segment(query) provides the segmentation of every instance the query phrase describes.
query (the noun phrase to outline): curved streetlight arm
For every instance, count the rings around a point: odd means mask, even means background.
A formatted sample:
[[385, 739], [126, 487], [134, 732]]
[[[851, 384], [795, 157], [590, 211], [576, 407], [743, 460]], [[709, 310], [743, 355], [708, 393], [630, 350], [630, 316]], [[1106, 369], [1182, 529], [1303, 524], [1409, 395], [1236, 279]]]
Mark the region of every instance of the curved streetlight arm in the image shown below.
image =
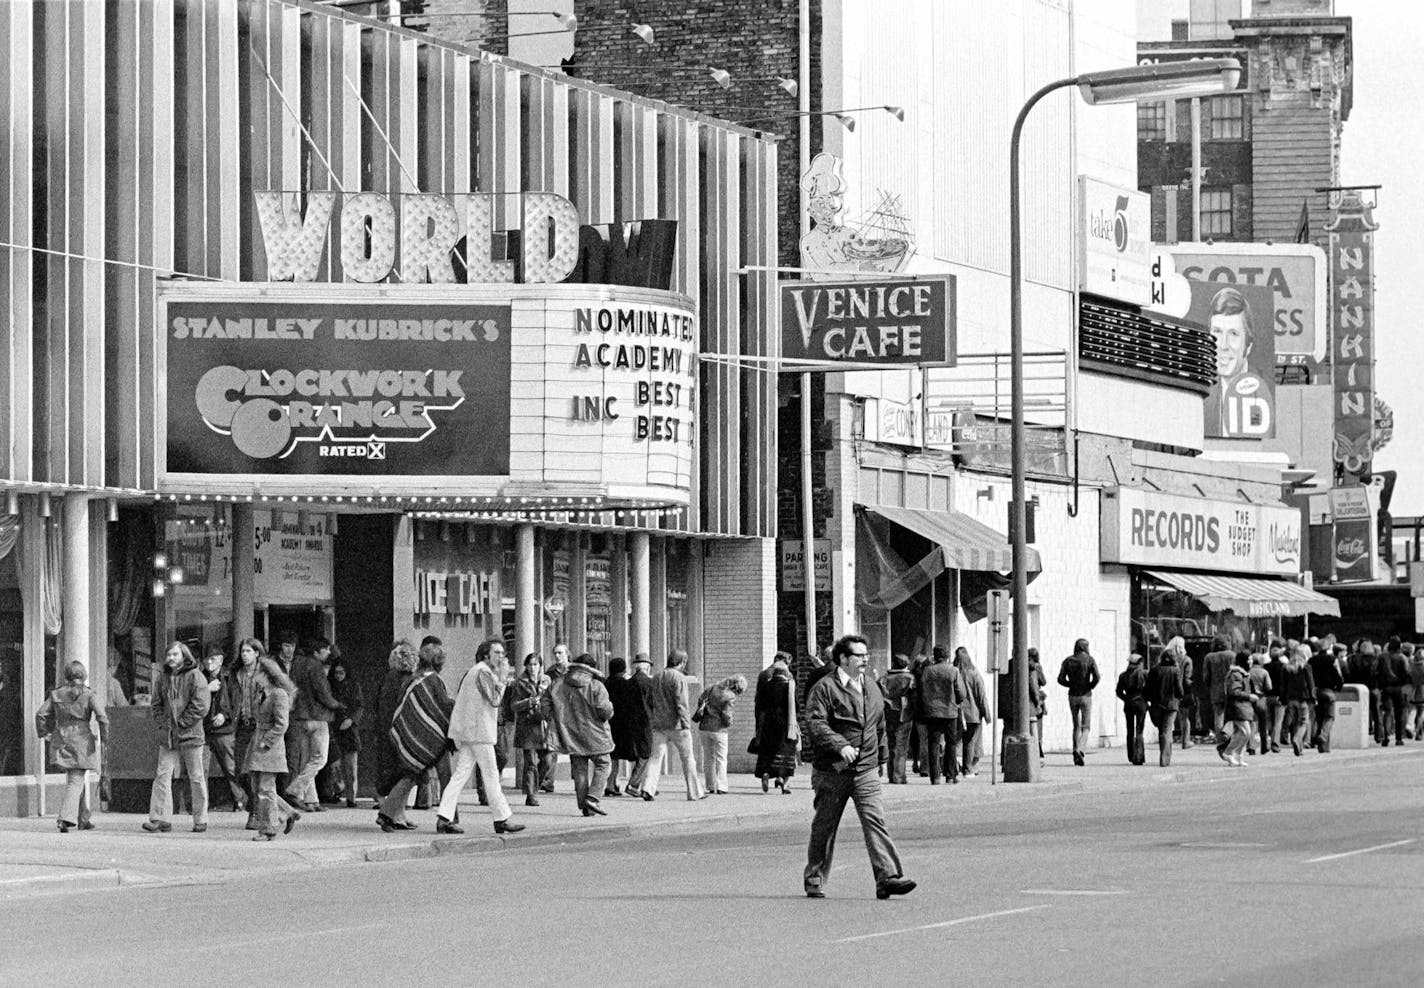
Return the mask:
[[1028, 114], [1042, 98], [1053, 91], [1078, 85], [1079, 77], [1073, 77], [1052, 82], [1037, 90], [1020, 109], [1013, 126], [1010, 147], [1010, 191], [1009, 214], [1011, 229], [1010, 243], [1011, 347], [1011, 495], [1010, 533], [1013, 569], [1011, 595], [1013, 608], [1011, 666], [1011, 681], [1014, 685], [1012, 734], [1027, 746], [1030, 736], [1029, 694], [1027, 648], [1027, 607], [1026, 454], [1026, 432], [1024, 402], [1024, 365], [1022, 315], [1022, 280], [1019, 149], [1022, 132]]

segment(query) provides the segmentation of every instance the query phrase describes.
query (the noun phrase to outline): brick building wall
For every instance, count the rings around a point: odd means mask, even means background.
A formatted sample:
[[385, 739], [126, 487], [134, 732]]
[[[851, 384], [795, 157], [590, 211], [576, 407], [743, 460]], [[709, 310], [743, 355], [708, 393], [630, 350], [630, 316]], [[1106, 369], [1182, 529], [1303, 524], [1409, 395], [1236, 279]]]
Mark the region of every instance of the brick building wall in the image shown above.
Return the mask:
[[507, 56], [509, 27], [508, 0], [405, 0], [404, 9], [408, 16], [403, 18], [402, 25], [412, 30], [423, 31], [450, 43], [464, 45]]
[[[1331, 0], [1278, 0], [1254, 5], [1251, 19], [1231, 21], [1234, 38], [1222, 44], [1221, 53], [1243, 59], [1242, 141], [1202, 139], [1203, 186], [1233, 189], [1233, 240], [1294, 242], [1303, 203], [1309, 203], [1313, 243], [1324, 245], [1323, 218], [1329, 215], [1327, 195], [1314, 190], [1338, 184], [1341, 134], [1352, 104], [1351, 31], [1348, 18], [1333, 17]], [[1170, 229], [1163, 211], [1172, 185], [1190, 189], [1191, 134], [1189, 100], [1177, 101], [1167, 128], [1167, 139], [1138, 140], [1138, 188], [1153, 193], [1153, 236], [1170, 240], [1191, 240], [1190, 196], [1179, 201], [1177, 230]], [[1160, 58], [1172, 58], [1171, 45], [1146, 43], [1140, 53]], [[1203, 134], [1210, 134], [1210, 101], [1203, 101]]]
[[[750, 772], [756, 759], [746, 751], [754, 730], [753, 702], [756, 677], [770, 660], [775, 649], [769, 611], [775, 607], [775, 542], [769, 539], [708, 541], [705, 554], [703, 614], [704, 630], [703, 687], [739, 673], [748, 679], [748, 691], [735, 703], [729, 741], [729, 772]], [[748, 629], [767, 629], [761, 637], [749, 639]]]
[[[778, 223], [780, 264], [799, 266], [799, 128], [795, 116], [799, 101], [780, 87], [775, 78], [798, 78], [798, 4], [793, 0], [699, 0], [678, 6], [650, 0], [575, 0], [575, 12], [579, 20], [573, 55], [565, 64], [571, 74], [731, 120], [762, 120], [753, 126], [778, 134]], [[778, 538], [802, 539], [799, 378], [783, 374], [779, 383], [778, 498]], [[825, 451], [831, 447], [824, 419], [824, 379], [813, 374], [813, 493], [815, 537], [825, 537], [833, 499], [825, 478]], [[802, 592], [781, 593], [773, 588], [778, 602], [776, 647], [801, 655], [806, 639]], [[810, 7], [810, 109], [822, 109], [821, 63], [822, 2], [812, 0]], [[830, 595], [819, 594], [817, 604], [817, 642], [830, 642], [834, 625]], [[634, 23], [646, 23], [654, 29], [656, 45], [649, 46], [631, 32]], [[723, 88], [709, 74], [716, 67], [732, 74], [732, 88]], [[811, 157], [821, 150], [821, 127], [811, 127]]]
[[1323, 39], [1294, 36], [1266, 38], [1252, 54], [1250, 69], [1256, 87], [1252, 99], [1254, 171], [1253, 224], [1257, 239], [1294, 242], [1302, 202], [1308, 201], [1311, 216], [1322, 218], [1314, 223], [1313, 242], [1324, 245], [1323, 218], [1329, 215], [1328, 195], [1314, 190], [1338, 184], [1343, 87], [1348, 77], [1347, 39], [1342, 36], [1326, 37], [1317, 49], [1310, 44]]
[[[733, 121], [760, 120], [754, 126], [780, 136], [778, 155], [780, 262], [786, 266], [798, 264], [799, 154], [796, 98], [778, 86], [775, 77], [798, 78], [798, 5], [796, 0], [700, 0], [676, 5], [658, 0], [575, 0], [574, 11], [579, 20], [572, 57], [565, 62], [570, 74]], [[821, 108], [820, 65], [821, 1], [812, 0], [810, 13], [811, 73], [810, 108]], [[631, 32], [634, 23], [646, 23], [654, 29], [656, 43], [651, 47]], [[732, 74], [732, 88], [722, 88], [709, 74], [716, 67]], [[821, 150], [819, 127], [811, 127], [811, 155]]]

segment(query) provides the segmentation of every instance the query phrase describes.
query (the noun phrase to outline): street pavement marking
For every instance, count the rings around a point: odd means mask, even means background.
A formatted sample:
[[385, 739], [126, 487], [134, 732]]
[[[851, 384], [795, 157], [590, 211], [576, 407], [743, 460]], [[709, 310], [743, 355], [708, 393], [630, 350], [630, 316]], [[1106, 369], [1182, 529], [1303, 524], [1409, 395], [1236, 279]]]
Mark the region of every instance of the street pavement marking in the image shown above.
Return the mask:
[[882, 937], [944, 928], [987, 919], [1024, 913], [1041, 909], [1050, 908], [1048, 904], [1036, 905], [964, 917], [942, 922], [894, 930], [859, 935], [831, 941], [832, 944], [842, 944], [859, 942]]
[[1026, 889], [1019, 894], [1032, 895], [1083, 896], [1100, 896], [1129, 894], [1129, 890], [1118, 889]]
[[1270, 843], [1248, 842], [1184, 842], [1180, 846], [1185, 848], [1226, 849], [1259, 848], [1274, 846]]
[[[226, 951], [236, 947], [258, 947], [277, 941], [283, 940], [315, 938], [351, 934], [369, 930], [386, 929], [390, 927], [389, 921], [379, 921], [363, 924], [314, 930], [293, 930], [286, 932], [275, 931], [248, 939], [233, 940], [229, 939], [224, 940], [221, 945]], [[169, 952], [186, 953], [212, 948], [211, 942], [204, 940], [186, 945], [165, 945], [164, 949]]]
[[1350, 851], [1308, 859], [1305, 863], [1318, 863], [1340, 859], [1368, 853], [1375, 851], [1397, 847], [1415, 843], [1417, 839], [1406, 839], [1398, 841]]

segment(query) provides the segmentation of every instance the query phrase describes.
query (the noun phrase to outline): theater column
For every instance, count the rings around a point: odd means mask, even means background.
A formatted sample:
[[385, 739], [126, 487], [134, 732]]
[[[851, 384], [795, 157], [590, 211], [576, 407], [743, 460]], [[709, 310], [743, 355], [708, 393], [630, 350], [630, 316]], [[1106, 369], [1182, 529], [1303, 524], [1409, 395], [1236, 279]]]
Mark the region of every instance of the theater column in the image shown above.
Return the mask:
[[651, 657], [650, 636], [650, 538], [646, 531], [635, 531], [629, 537], [629, 549], [631, 573], [631, 650], [634, 654], [647, 652]]
[[535, 541], [534, 525], [525, 523], [516, 526], [516, 551], [515, 654], [521, 662], [523, 657], [536, 649], [536, 631], [535, 620], [539, 607], [539, 599], [536, 592]]
[[629, 604], [628, 589], [629, 575], [627, 538], [621, 534], [610, 535], [610, 609], [612, 654], [631, 659], [634, 653], [630, 647], [628, 614]]
[[665, 656], [670, 648], [667, 617], [667, 563], [668, 539], [660, 537], [650, 542], [649, 652], [654, 655]]
[[254, 508], [250, 502], [235, 502], [232, 507], [231, 560], [234, 643], [254, 636], [254, 573], [255, 531]]
[[[574, 655], [588, 651], [587, 629], [586, 580], [588, 537], [585, 532], [573, 532], [570, 536], [570, 567], [565, 615], [567, 632], [570, 648]], [[606, 663], [602, 666], [606, 671]]]
[[84, 664], [89, 674], [91, 686], [96, 689], [107, 682], [107, 661], [104, 655], [92, 655], [90, 610], [92, 595], [90, 580], [90, 541], [89, 500], [86, 494], [69, 493], [64, 496], [62, 514], [62, 548], [63, 570], [62, 614], [63, 655], [66, 660], [77, 660]]

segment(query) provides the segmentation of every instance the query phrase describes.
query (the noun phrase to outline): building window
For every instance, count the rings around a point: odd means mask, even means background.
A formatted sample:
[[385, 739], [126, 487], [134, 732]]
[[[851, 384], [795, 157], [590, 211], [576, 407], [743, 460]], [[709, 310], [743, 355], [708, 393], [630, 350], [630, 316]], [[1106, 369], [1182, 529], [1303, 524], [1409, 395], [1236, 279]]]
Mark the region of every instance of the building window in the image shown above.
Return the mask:
[[1214, 190], [1202, 189], [1200, 201], [1200, 222], [1201, 236], [1209, 238], [1229, 238], [1233, 233], [1232, 191], [1228, 190]]
[[1244, 138], [1243, 105], [1241, 96], [1229, 96], [1213, 97], [1210, 101], [1210, 114], [1209, 137], [1213, 140], [1240, 140]]
[[1171, 22], [1171, 40], [1175, 42], [1183, 42], [1189, 40], [1189, 32], [1190, 22], [1186, 19], [1173, 19]]
[[1166, 140], [1166, 104], [1161, 102], [1139, 104], [1137, 111], [1137, 136], [1139, 141]]

